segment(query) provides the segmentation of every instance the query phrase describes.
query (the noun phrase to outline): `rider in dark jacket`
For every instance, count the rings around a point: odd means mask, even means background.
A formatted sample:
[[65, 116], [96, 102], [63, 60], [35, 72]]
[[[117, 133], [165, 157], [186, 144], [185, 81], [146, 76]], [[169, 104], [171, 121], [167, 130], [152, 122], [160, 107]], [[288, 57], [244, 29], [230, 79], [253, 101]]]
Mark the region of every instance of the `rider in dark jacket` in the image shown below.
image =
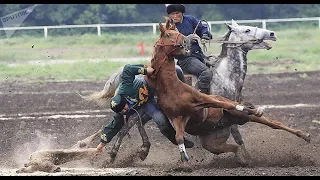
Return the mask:
[[[184, 72], [195, 75], [199, 79], [198, 86], [199, 90], [203, 93], [210, 94], [210, 84], [213, 75], [209, 68], [205, 65], [204, 56], [203, 52], [197, 40], [203, 39], [208, 40], [212, 39], [212, 36], [208, 29], [208, 27], [202, 24], [198, 19], [193, 16], [189, 15], [185, 15], [185, 6], [182, 4], [166, 4], [166, 11], [168, 15], [176, 26], [179, 32], [186, 36], [193, 34], [195, 30], [194, 41], [192, 41], [191, 51], [191, 55], [187, 56], [181, 55], [174, 57], [178, 60], [177, 63], [182, 69]], [[196, 26], [197, 28], [195, 32]]]
[[[124, 66], [122, 76], [122, 81], [116, 90], [115, 95], [111, 100], [110, 105], [111, 109], [116, 113], [111, 121], [105, 126], [103, 131], [101, 135], [100, 143], [97, 147], [97, 151], [101, 152], [103, 147], [112, 140], [112, 139], [120, 130], [124, 124], [124, 115], [129, 116], [135, 113], [135, 110], [143, 109], [143, 114], [148, 118], [142, 118], [145, 124], [149, 120], [153, 119], [159, 128], [161, 133], [170, 140], [173, 144], [177, 144], [175, 137], [175, 131], [168, 119], [162, 112], [159, 107], [156, 103], [154, 90], [148, 86], [148, 82], [140, 75], [152, 74], [154, 70], [153, 68], [144, 66], [143, 64], [139, 64], [133, 65], [128, 64]], [[192, 148], [194, 144], [190, 140], [185, 139], [185, 144], [186, 148]], [[179, 78], [184, 78], [181, 68], [177, 66], [176, 68], [177, 74]], [[179, 79], [183, 81], [185, 79]]]

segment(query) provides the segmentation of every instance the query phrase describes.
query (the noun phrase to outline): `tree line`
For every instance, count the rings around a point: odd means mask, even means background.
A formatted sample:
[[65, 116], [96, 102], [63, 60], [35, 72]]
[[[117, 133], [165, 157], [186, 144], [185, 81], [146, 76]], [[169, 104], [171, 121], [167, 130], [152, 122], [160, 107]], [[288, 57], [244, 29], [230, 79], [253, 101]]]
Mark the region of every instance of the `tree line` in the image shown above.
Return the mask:
[[[28, 16], [25, 21], [23, 21], [22, 26], [39, 26], [64, 25], [98, 24], [139, 23], [155, 23], [163, 21], [163, 16], [167, 15], [165, 11], [165, 4], [38, 4]], [[229, 20], [231, 19], [240, 20], [283, 18], [319, 17], [320, 17], [320, 4], [185, 4], [186, 8], [186, 14], [190, 14], [193, 15], [199, 19], [203, 19], [208, 21]], [[2, 4], [0, 7], [0, 16], [4, 17], [9, 14], [14, 13], [28, 7], [32, 6], [34, 4]]]

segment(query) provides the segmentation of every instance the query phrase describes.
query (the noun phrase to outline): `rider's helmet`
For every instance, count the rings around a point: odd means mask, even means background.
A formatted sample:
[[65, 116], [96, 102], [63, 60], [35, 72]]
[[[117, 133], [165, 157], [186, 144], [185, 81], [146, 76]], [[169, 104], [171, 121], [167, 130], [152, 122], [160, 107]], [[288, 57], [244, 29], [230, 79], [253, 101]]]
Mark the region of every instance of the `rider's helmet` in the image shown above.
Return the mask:
[[127, 103], [126, 99], [122, 96], [118, 94], [111, 98], [110, 105], [111, 108], [114, 112], [119, 113], [122, 111]]
[[165, 4], [166, 8], [166, 10], [167, 14], [171, 14], [170, 13], [178, 11], [178, 12], [185, 13], [185, 6], [182, 4]]

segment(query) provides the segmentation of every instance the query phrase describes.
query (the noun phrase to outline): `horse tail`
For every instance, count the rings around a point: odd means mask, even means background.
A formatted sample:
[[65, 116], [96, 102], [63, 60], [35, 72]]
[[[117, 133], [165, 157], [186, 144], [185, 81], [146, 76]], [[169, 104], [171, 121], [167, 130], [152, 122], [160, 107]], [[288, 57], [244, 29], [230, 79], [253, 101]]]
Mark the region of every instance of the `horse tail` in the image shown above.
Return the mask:
[[122, 76], [123, 67], [121, 67], [117, 72], [110, 76], [110, 77], [105, 84], [105, 85], [102, 91], [92, 93], [92, 94], [86, 96], [82, 95], [78, 92], [81, 98], [89, 102], [94, 102], [98, 104], [100, 106], [104, 106], [109, 107], [109, 102], [112, 97], [113, 97], [116, 90], [118, 86], [121, 82]]

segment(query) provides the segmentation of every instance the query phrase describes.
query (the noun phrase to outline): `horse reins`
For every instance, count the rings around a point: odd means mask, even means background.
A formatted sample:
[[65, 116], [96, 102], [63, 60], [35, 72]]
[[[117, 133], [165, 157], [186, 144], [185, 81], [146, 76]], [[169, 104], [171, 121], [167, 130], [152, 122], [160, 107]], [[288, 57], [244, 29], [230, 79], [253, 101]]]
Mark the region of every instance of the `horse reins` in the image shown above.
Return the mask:
[[[243, 44], [248, 43], [259, 43], [259, 40], [255, 38], [257, 31], [258, 27], [256, 27], [255, 32], [254, 36], [253, 34], [253, 38], [252, 40], [242, 41], [230, 41], [214, 40], [208, 40], [210, 46], [210, 42], [219, 43], [236, 44], [240, 44], [233, 47], [230, 48], [236, 48], [243, 45]], [[196, 34], [196, 31], [199, 25], [202, 21], [208, 24], [208, 21], [204, 20], [199, 20], [199, 21], [196, 26], [194, 30], [193, 34]], [[207, 47], [206, 47], [205, 43], [201, 43], [203, 46], [203, 48], [205, 52], [207, 51]], [[208, 27], [209, 30], [208, 30], [210, 33], [210, 29], [209, 24]]]

